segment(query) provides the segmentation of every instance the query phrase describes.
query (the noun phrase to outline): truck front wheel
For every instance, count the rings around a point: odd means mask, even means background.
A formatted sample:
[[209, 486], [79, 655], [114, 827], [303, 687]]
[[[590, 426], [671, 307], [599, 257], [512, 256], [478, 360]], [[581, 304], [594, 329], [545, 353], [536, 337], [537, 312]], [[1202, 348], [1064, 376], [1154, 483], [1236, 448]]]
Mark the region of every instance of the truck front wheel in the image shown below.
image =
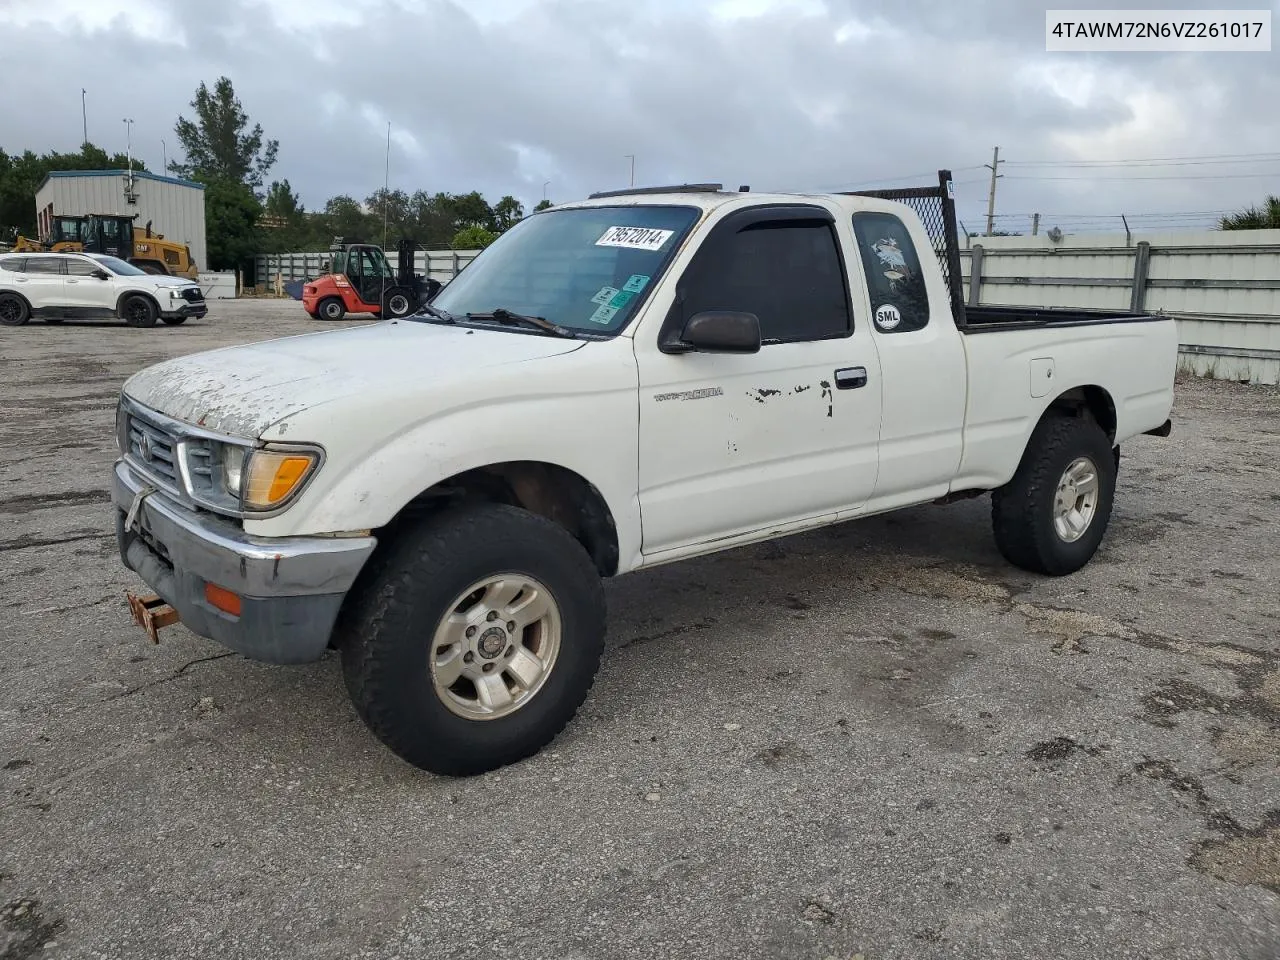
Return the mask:
[[1116, 480], [1117, 457], [1105, 433], [1094, 421], [1051, 413], [1036, 427], [1013, 480], [993, 492], [993, 528], [998, 549], [1011, 564], [1030, 571], [1055, 576], [1073, 573], [1089, 562], [1103, 538], [1111, 514]]
[[373, 561], [344, 613], [338, 640], [348, 692], [361, 717], [381, 741], [410, 764], [442, 775], [474, 775], [525, 759], [550, 742], [572, 718], [590, 690], [601, 656], [606, 625], [603, 589], [598, 572], [584, 548], [560, 525], [515, 507], [488, 504], [449, 511], [403, 531]]

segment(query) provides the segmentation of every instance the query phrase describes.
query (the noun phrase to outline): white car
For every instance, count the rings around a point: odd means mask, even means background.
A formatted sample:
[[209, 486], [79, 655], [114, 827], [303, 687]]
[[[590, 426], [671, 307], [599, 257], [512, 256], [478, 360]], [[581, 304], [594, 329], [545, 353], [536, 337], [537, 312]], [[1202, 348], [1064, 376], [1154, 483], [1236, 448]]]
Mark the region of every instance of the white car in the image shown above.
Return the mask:
[[0, 324], [18, 326], [35, 317], [54, 324], [66, 319], [122, 319], [131, 326], [153, 327], [158, 319], [169, 325], [179, 325], [190, 317], [203, 318], [208, 311], [200, 286], [187, 278], [150, 274], [116, 257], [96, 254], [64, 253], [13, 253], [0, 255]]
[[[1144, 433], [1168, 436], [1178, 349], [1174, 319], [1118, 313], [967, 306], [962, 294], [949, 173], [938, 187], [882, 196], [757, 194], [690, 187], [600, 196], [533, 214], [504, 234], [417, 314], [341, 332], [312, 334], [180, 357], [138, 372], [124, 384], [116, 423], [121, 454], [111, 477], [121, 557], [159, 596], [134, 598], [135, 617], [152, 632], [174, 620], [249, 657], [283, 664], [316, 660], [337, 646], [352, 699], [375, 734], [409, 763], [447, 774], [474, 774], [529, 756], [556, 735], [586, 698], [600, 660], [607, 620], [601, 579], [903, 507], [990, 495], [995, 545], [1012, 565], [1054, 577], [1080, 570], [1099, 548], [1111, 513], [1122, 444]], [[794, 656], [821, 659], [830, 638], [815, 637]]]

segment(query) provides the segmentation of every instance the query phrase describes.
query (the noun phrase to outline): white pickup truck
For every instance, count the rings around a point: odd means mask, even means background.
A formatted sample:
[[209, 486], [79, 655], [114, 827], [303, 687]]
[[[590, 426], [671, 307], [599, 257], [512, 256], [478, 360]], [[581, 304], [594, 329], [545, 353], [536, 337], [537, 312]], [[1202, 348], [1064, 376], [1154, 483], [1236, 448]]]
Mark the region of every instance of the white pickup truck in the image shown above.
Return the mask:
[[1053, 576], [1072, 573], [1091, 559], [1109, 523], [1121, 443], [1141, 433], [1169, 434], [1177, 349], [1174, 321], [1153, 316], [964, 307], [948, 172], [937, 187], [880, 195], [762, 195], [704, 185], [604, 194], [532, 215], [501, 237], [416, 315], [338, 332], [316, 333], [187, 356], [139, 371], [122, 388], [117, 425], [121, 455], [112, 477], [121, 557], [157, 594], [132, 599], [139, 622], [151, 629], [174, 621], [249, 657], [277, 663], [311, 662], [337, 647], [353, 703], [375, 734], [408, 763], [443, 774], [470, 775], [528, 757], [554, 738], [585, 700], [599, 663], [607, 624], [602, 578], [907, 506], [992, 493], [995, 543], [1013, 565]]

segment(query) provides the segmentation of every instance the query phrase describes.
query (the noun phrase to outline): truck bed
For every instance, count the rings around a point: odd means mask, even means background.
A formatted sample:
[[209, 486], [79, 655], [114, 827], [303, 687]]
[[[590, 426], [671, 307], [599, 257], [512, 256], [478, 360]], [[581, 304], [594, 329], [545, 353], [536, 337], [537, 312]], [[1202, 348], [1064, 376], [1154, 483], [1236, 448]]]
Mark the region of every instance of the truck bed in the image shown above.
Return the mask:
[[1162, 318], [1150, 315], [1128, 313], [1109, 310], [1065, 308], [1043, 308], [1012, 306], [973, 306], [965, 305], [963, 315], [966, 321], [960, 328], [962, 332], [967, 334], [1047, 327], [1060, 327], [1102, 324], [1151, 322]]

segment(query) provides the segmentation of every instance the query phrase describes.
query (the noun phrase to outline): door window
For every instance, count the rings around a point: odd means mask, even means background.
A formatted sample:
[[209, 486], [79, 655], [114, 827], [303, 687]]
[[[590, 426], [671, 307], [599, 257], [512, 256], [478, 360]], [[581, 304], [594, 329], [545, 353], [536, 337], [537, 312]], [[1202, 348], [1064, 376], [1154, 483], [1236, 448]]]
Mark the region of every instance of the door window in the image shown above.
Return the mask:
[[813, 219], [759, 219], [758, 211], [747, 211], [749, 221], [737, 228], [730, 217], [717, 229], [726, 231], [710, 237], [687, 272], [682, 314], [685, 321], [698, 312], [720, 310], [754, 313], [759, 319], [764, 343], [782, 343], [844, 337], [853, 329], [846, 278], [832, 222], [816, 214]]
[[20, 257], [0, 257], [0, 270], [16, 273], [22, 271], [24, 258]]
[[880, 333], [901, 333], [921, 330], [927, 326], [929, 319], [929, 302], [918, 254], [904, 223], [894, 214], [874, 212], [854, 214], [853, 226], [869, 289], [874, 324]]
[[26, 274], [55, 275], [60, 275], [64, 273], [63, 262], [59, 257], [37, 257], [28, 258], [25, 270]]
[[95, 270], [101, 269], [100, 265], [92, 261], [76, 258], [66, 261], [66, 271], [68, 275], [80, 277], [85, 277], [92, 276]]

